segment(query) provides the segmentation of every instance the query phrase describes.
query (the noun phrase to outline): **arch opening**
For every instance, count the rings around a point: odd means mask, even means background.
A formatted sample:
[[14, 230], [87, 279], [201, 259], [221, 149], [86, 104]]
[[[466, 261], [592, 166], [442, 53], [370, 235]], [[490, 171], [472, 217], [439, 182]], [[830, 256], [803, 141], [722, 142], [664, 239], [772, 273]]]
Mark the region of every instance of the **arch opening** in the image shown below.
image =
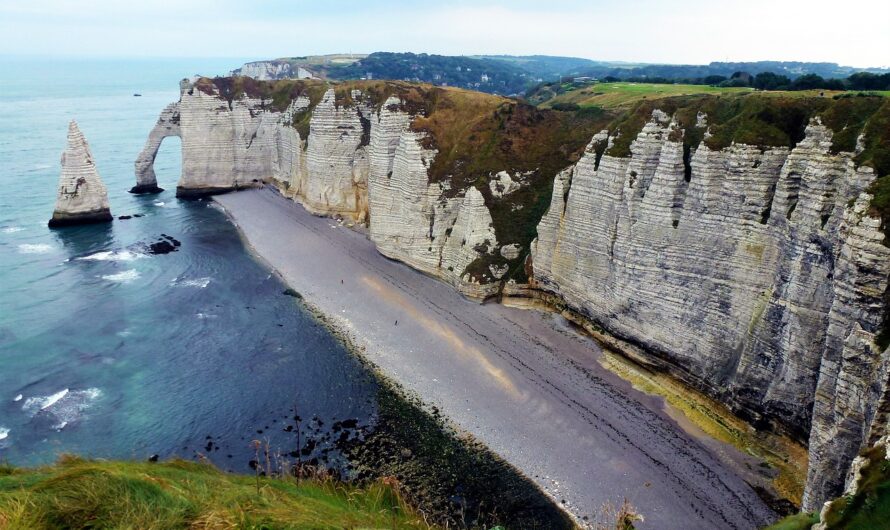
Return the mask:
[[142, 151], [135, 162], [136, 185], [130, 189], [130, 193], [141, 194], [159, 193], [164, 190], [158, 186], [154, 167], [155, 161], [164, 139], [171, 136], [180, 137], [180, 120], [179, 103], [172, 103], [163, 110], [150, 134]]

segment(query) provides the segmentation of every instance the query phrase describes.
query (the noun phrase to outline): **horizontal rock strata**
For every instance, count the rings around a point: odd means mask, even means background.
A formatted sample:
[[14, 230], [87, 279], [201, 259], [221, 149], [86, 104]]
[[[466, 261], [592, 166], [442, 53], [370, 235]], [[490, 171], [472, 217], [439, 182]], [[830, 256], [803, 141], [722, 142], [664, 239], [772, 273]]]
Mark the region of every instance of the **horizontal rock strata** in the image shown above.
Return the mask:
[[874, 177], [870, 169], [855, 167], [849, 154], [830, 155], [831, 131], [817, 122], [810, 124], [805, 137], [793, 150], [736, 144], [715, 152], [702, 144], [691, 157], [691, 175], [686, 179], [681, 141], [669, 116], [656, 113], [631, 145], [631, 158], [596, 157], [592, 147], [577, 165], [557, 178], [549, 211], [541, 221], [532, 255], [536, 287], [559, 297], [583, 316], [653, 355], [652, 362], [718, 398], [755, 423], [769, 423], [810, 444], [811, 464], [804, 507], [811, 510], [842, 487], [844, 470], [868, 439], [877, 421], [885, 430], [886, 420], [876, 416], [887, 397], [888, 352], [879, 352], [874, 343], [884, 308], [880, 302], [890, 274], [890, 250], [881, 244], [880, 221], [866, 215], [869, 196], [864, 191]]
[[99, 175], [89, 145], [73, 119], [68, 126], [67, 146], [61, 157], [61, 173], [56, 204], [52, 217], [48, 224], [52, 227], [91, 223], [107, 222], [112, 220], [106, 188]]

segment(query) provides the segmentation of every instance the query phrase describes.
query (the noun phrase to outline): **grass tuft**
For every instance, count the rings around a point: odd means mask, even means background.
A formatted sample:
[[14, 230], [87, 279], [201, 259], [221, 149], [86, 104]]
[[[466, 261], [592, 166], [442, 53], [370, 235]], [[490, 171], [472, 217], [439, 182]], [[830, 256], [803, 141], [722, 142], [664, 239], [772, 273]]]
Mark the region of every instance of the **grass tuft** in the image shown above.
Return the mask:
[[170, 529], [177, 528], [225, 529], [242, 528], [431, 528], [422, 517], [405, 503], [394, 480], [380, 481], [358, 488], [327, 479], [261, 478], [259, 491], [255, 488], [254, 477], [224, 473], [209, 465], [178, 460], [158, 464], [119, 461], [92, 461], [67, 457], [55, 465], [34, 469], [22, 469], [0, 476], [0, 527], [9, 529], [94, 528]]

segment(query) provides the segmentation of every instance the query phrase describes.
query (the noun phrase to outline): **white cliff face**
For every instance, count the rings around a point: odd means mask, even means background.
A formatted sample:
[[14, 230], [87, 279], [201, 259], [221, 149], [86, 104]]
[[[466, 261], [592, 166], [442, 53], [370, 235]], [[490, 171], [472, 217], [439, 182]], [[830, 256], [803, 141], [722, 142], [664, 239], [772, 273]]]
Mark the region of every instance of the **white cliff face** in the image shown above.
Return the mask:
[[176, 193], [181, 196], [199, 195], [249, 187], [273, 176], [273, 164], [277, 150], [277, 138], [276, 131], [280, 113], [273, 112], [268, 106], [269, 102], [247, 97], [234, 100], [230, 103], [214, 94], [208, 94], [196, 88], [190, 88], [182, 94], [179, 105], [183, 160], [181, 177]]
[[259, 80], [296, 79], [314, 79], [315, 77], [310, 71], [302, 67], [296, 66], [296, 67], [285, 61], [259, 61], [244, 64], [241, 68], [234, 71], [234, 74], [253, 78]]
[[73, 119], [69, 125], [66, 148], [61, 157], [61, 173], [56, 204], [49, 226], [53, 227], [76, 224], [112, 221], [106, 188], [98, 173], [89, 145]]
[[[506, 271], [496, 268], [468, 275], [467, 267], [478, 258], [495, 255], [500, 251], [483, 195], [474, 188], [454, 192], [444, 183], [429, 183], [428, 171], [437, 153], [422, 146], [423, 134], [409, 129], [413, 117], [402, 109], [402, 101], [393, 96], [377, 108], [366, 95], [354, 90], [349, 105], [338, 104], [334, 90], [328, 90], [314, 108], [306, 96], [295, 98], [284, 112], [276, 112], [268, 101], [247, 97], [227, 101], [214, 92], [209, 94], [187, 83], [182, 90], [180, 101], [164, 110], [137, 163], [137, 185], [153, 182], [152, 162], [163, 137], [179, 134], [182, 138], [183, 170], [176, 194], [190, 196], [228, 191], [267, 182], [274, 183], [283, 194], [298, 201], [314, 214], [343, 216], [351, 221], [370, 224], [370, 236], [382, 253], [445, 280], [469, 296], [484, 298], [497, 293], [500, 285], [483, 279], [502, 277]], [[292, 124], [311, 111], [308, 137], [304, 139]], [[506, 175], [505, 183], [511, 192], [520, 186]], [[505, 253], [515, 258], [519, 249], [509, 248]], [[178, 115], [178, 130], [172, 126]]]
[[429, 169], [437, 153], [422, 146], [424, 134], [410, 130], [411, 116], [398, 108], [401, 102], [396, 98], [391, 98], [383, 104], [378, 115], [372, 120], [368, 185], [370, 213], [370, 237], [382, 254], [404, 262], [420, 270], [449, 282], [466, 295], [482, 299], [497, 293], [498, 285], [494, 283], [483, 283], [467, 272], [467, 267], [478, 258], [498, 251], [490, 214], [479, 191], [472, 187], [466, 190], [463, 197], [451, 194], [447, 183], [429, 183]]
[[[313, 112], [310, 124], [309, 142], [306, 152], [306, 169], [311, 178], [304, 179], [298, 193], [304, 206], [312, 213], [334, 215], [350, 215], [359, 221], [364, 221], [367, 214], [367, 183], [369, 168], [369, 161], [366, 147], [370, 140], [370, 119], [364, 115], [371, 111], [358, 105], [352, 106], [337, 106], [334, 89], [329, 89]], [[361, 94], [354, 94], [357, 99]]]
[[150, 133], [145, 145], [142, 151], [135, 162], [136, 184], [129, 192], [136, 194], [149, 193], [158, 193], [164, 190], [158, 187], [153, 165], [163, 139], [172, 136], [181, 136], [179, 103], [171, 103], [161, 113], [155, 126]]
[[[884, 307], [879, 303], [890, 271], [890, 250], [880, 244], [879, 220], [856, 217], [857, 229], [851, 229], [849, 199], [858, 197], [874, 177], [868, 169], [856, 170], [849, 154], [831, 155], [831, 132], [816, 121], [807, 128], [805, 139], [794, 150], [737, 145], [715, 152], [702, 145], [692, 156], [689, 182], [685, 178], [681, 143], [671, 140], [671, 118], [659, 113], [646, 125], [632, 145], [629, 160], [603, 156], [597, 169], [591, 147], [574, 168], [557, 177], [550, 209], [540, 223], [532, 252], [535, 279], [540, 289], [558, 295], [574, 309], [612, 333], [653, 353], [652, 362], [724, 401], [748, 418], [766, 421], [811, 441], [811, 465], [806, 508], [817, 505], [843, 481], [843, 471], [864, 442], [875, 408], [886, 394], [858, 361], [850, 362], [846, 380], [854, 389], [839, 388], [837, 363], [848, 355], [873, 358], [875, 365], [887, 365], [888, 354], [874, 351], [873, 342]], [[851, 281], [866, 286], [872, 298], [849, 295]], [[852, 247], [868, 249], [865, 255], [851, 256]], [[869, 392], [873, 394], [865, 403], [855, 398]]]

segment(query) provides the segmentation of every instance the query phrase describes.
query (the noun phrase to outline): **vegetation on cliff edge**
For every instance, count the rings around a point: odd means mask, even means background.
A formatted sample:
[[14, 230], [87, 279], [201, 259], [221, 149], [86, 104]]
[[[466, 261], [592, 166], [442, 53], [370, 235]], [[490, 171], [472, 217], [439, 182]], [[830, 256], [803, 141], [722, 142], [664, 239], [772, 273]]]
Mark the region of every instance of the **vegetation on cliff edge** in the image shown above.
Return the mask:
[[294, 479], [257, 477], [224, 473], [209, 465], [176, 460], [163, 463], [144, 463], [117, 461], [92, 461], [63, 456], [57, 464], [33, 469], [18, 469], [7, 466], [0, 467], [0, 528], [30, 530], [41, 529], [130, 528], [149, 529], [220, 528], [431, 528], [420, 514], [407, 505], [402, 498], [394, 481], [374, 483], [364, 488], [357, 488], [327, 479]]
[[[833, 501], [823, 521], [827, 530], [876, 530], [890, 527], [890, 461], [886, 457], [886, 449], [882, 446], [867, 449], [863, 454], [870, 461], [861, 471], [862, 478], [856, 494], [842, 497]], [[820, 514], [800, 514], [783, 519], [766, 530], [804, 530], [820, 520]]]

